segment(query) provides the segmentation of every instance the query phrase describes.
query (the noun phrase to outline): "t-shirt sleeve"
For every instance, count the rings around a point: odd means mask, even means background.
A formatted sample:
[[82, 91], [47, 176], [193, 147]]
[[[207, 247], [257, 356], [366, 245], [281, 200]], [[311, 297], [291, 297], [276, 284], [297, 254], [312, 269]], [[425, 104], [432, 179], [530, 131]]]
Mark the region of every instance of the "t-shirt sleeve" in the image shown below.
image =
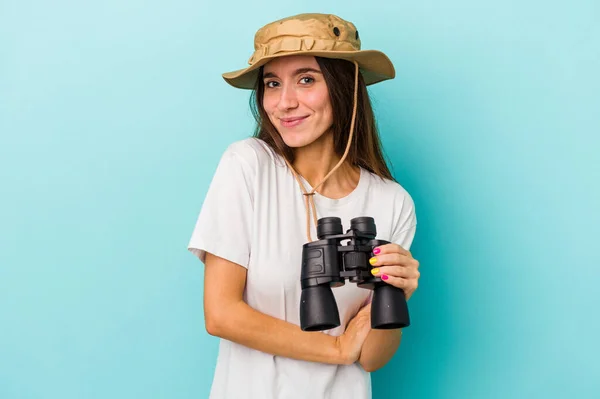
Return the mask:
[[247, 268], [250, 256], [253, 209], [252, 183], [253, 173], [247, 161], [230, 148], [222, 156], [211, 182], [203, 203], [187, 248], [204, 263], [207, 252], [235, 263]]
[[399, 245], [409, 251], [415, 237], [417, 221], [414, 201], [410, 195], [406, 192], [404, 199], [399, 206], [395, 213], [398, 214], [392, 234], [391, 241]]

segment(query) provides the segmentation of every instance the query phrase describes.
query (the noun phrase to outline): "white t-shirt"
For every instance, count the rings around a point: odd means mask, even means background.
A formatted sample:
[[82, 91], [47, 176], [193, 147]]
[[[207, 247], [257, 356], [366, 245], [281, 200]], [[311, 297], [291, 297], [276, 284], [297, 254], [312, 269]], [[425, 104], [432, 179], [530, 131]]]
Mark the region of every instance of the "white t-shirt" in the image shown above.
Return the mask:
[[[300, 280], [302, 247], [307, 241], [305, 204], [301, 189], [283, 159], [262, 141], [256, 138], [249, 138], [231, 144], [222, 156], [206, 196], [189, 244], [189, 250], [203, 262], [206, 251], [247, 268], [247, 281], [243, 297], [249, 306], [268, 315], [299, 325]], [[211, 392], [210, 399], [371, 399], [371, 376], [357, 363], [350, 365], [334, 365], [303, 361], [276, 356], [249, 348], [221, 338], [219, 352]], [[395, 242], [408, 250], [415, 234], [416, 220], [413, 200], [404, 188], [395, 182], [384, 180], [362, 168], [359, 183], [349, 195], [340, 199], [331, 199], [316, 193], [314, 198], [318, 217], [336, 216], [341, 218], [344, 232], [349, 228], [350, 219], [360, 216], [372, 216], [375, 220], [378, 239]], [[339, 310], [341, 326], [322, 332], [336, 336], [343, 333], [348, 322], [371, 298], [372, 291], [360, 288], [348, 281], [343, 287], [332, 288]], [[316, 229], [311, 220], [311, 238], [317, 240]], [[313, 187], [303, 180], [307, 191]]]

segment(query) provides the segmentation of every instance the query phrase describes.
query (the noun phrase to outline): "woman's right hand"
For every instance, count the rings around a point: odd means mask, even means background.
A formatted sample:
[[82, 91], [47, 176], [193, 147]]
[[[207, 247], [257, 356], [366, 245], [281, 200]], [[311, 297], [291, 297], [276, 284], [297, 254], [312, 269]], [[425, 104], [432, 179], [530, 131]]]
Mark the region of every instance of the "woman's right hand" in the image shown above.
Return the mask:
[[336, 338], [336, 344], [343, 364], [352, 364], [359, 359], [363, 345], [371, 329], [371, 304], [368, 304], [361, 309], [348, 324], [344, 333]]

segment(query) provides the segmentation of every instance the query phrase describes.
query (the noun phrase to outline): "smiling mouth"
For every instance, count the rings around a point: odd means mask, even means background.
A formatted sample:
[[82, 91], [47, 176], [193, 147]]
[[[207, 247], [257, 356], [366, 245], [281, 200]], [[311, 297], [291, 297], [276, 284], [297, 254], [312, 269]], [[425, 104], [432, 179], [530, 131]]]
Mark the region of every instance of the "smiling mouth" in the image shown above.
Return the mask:
[[304, 117], [286, 118], [280, 118], [280, 121], [283, 127], [293, 127], [298, 125], [304, 121], [308, 116], [302, 116]]

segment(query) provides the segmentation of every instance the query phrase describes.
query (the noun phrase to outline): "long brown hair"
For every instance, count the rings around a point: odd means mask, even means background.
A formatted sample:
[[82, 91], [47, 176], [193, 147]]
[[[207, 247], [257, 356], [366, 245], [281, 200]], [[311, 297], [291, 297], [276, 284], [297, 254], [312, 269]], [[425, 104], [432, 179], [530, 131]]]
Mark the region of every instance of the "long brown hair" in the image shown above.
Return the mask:
[[[338, 156], [342, 157], [346, 148], [351, 121], [353, 105], [355, 65], [346, 60], [315, 57], [321, 69], [328, 89], [333, 112], [333, 122], [332, 127], [334, 144], [334, 148]], [[394, 180], [384, 157], [373, 111], [367, 89], [361, 74], [359, 74], [358, 85], [357, 110], [353, 140], [346, 159], [351, 165], [361, 167], [383, 178]], [[263, 67], [261, 67], [250, 100], [250, 107], [257, 123], [254, 136], [264, 141], [278, 154], [288, 159], [291, 164], [294, 160], [294, 154], [291, 148], [287, 146], [265, 112], [263, 105], [264, 92]]]

